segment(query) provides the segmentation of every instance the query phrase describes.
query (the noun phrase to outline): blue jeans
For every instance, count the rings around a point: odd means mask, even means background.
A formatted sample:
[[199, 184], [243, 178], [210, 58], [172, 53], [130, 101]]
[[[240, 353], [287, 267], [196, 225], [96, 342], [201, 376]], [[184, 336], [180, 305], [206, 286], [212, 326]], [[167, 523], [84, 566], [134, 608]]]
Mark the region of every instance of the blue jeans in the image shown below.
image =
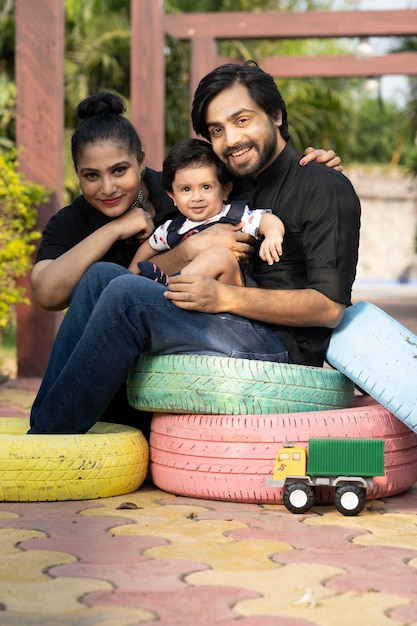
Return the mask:
[[135, 275], [119, 265], [101, 262], [91, 266], [74, 289], [69, 308], [58, 331], [43, 380], [32, 408], [30, 433], [77, 433], [87, 431], [103, 414], [110, 401], [125, 381], [138, 356], [145, 352], [156, 354], [201, 354], [282, 362], [289, 362], [288, 352], [278, 338], [264, 325], [232, 314], [209, 314], [179, 309], [162, 295], [167, 288], [142, 276]]

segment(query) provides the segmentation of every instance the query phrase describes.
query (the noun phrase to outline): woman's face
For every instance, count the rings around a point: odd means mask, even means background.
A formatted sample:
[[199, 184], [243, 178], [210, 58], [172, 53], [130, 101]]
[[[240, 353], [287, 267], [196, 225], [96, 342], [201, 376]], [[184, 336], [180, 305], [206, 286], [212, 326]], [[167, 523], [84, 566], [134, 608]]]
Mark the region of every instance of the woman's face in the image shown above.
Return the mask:
[[141, 171], [141, 165], [138, 161], [136, 154], [131, 153], [109, 141], [103, 141], [85, 147], [77, 165], [77, 173], [81, 190], [86, 200], [99, 211], [109, 217], [114, 218], [118, 217], [124, 213], [136, 199], [140, 189]]

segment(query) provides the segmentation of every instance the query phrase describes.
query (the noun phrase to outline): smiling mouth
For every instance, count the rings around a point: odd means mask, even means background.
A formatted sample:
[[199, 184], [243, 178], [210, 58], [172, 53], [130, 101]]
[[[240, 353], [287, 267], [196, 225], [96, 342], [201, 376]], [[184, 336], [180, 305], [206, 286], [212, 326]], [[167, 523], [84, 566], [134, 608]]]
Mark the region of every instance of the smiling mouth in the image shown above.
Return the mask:
[[238, 150], [230, 151], [228, 155], [234, 159], [242, 158], [240, 157], [244, 156], [250, 152], [252, 148], [252, 146], [246, 146], [248, 147], [241, 148]]
[[106, 205], [111, 206], [112, 206], [119, 203], [122, 197], [115, 197], [117, 198], [112, 198], [102, 199], [101, 202]]

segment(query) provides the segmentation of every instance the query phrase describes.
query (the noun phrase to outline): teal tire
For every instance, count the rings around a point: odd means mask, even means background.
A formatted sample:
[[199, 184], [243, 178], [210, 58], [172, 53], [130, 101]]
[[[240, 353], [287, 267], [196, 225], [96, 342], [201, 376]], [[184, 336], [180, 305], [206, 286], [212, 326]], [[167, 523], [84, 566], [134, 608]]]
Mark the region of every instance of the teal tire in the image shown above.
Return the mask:
[[417, 432], [417, 336], [375, 305], [367, 302], [360, 302], [347, 308], [340, 324], [332, 333], [326, 356], [328, 363], [352, 380], [360, 389], [371, 396], [415, 432]]
[[153, 412], [223, 414], [262, 414], [325, 410], [352, 406], [354, 399], [354, 385], [345, 375], [329, 368], [319, 368], [223, 357], [186, 355], [172, 355], [160, 356], [144, 355], [138, 359], [128, 378], [127, 385], [129, 403], [137, 409]]

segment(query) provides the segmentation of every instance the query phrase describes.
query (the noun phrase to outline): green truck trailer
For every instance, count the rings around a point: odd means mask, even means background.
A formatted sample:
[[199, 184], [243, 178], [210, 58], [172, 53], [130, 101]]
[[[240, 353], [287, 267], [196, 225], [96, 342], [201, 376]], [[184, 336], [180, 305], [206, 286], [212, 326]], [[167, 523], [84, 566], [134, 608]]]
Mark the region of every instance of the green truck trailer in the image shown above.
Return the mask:
[[315, 488], [326, 486], [334, 488], [334, 505], [344, 515], [352, 516], [361, 512], [366, 502], [366, 488], [372, 488], [374, 476], [384, 476], [384, 439], [345, 439], [315, 438], [308, 440], [308, 447], [286, 443], [278, 450], [272, 474], [267, 480], [268, 485], [283, 488], [283, 502], [287, 509], [294, 513], [304, 513], [313, 506], [315, 499]]

